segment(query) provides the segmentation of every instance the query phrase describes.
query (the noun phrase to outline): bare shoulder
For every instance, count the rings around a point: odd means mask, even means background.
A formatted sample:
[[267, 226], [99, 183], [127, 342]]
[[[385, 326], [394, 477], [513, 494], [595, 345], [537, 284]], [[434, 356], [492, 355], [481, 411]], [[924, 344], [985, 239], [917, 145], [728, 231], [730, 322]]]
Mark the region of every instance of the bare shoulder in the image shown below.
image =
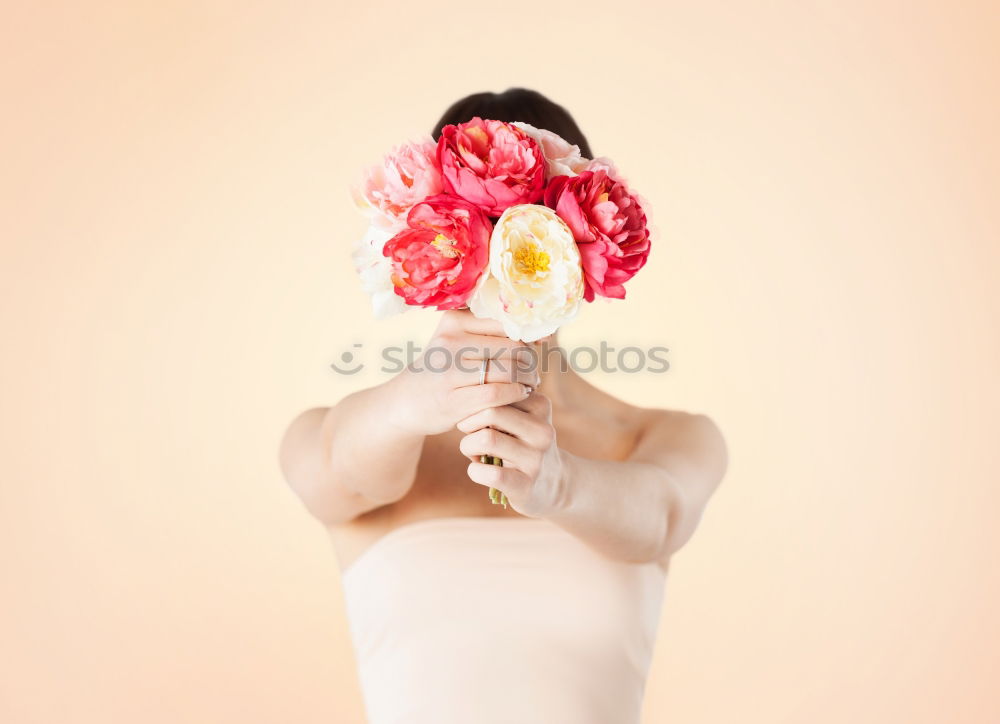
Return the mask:
[[593, 404], [603, 413], [618, 421], [622, 425], [631, 429], [637, 443], [654, 440], [659, 444], [665, 444], [671, 441], [684, 443], [697, 440], [706, 444], [725, 447], [722, 433], [714, 421], [707, 414], [660, 408], [649, 408], [631, 404], [595, 386], [588, 384], [587, 402]]
[[648, 408], [634, 407], [639, 424], [644, 436], [689, 437], [693, 436], [701, 438], [712, 439], [723, 444], [723, 437], [720, 429], [713, 419], [704, 413], [656, 408]]
[[724, 437], [718, 425], [707, 414], [655, 408], [636, 408], [640, 428], [633, 459], [654, 462], [667, 462], [673, 467], [696, 467], [709, 477], [721, 479], [728, 466], [728, 452]]
[[[629, 403], [581, 379], [578, 398], [586, 408], [587, 427], [592, 428], [595, 415], [603, 422], [604, 436], [618, 438], [617, 455], [607, 455], [613, 459], [626, 459], [667, 465], [670, 469], [695, 468], [707, 477], [721, 479], [728, 466], [728, 452], [721, 430], [712, 418], [702, 413], [660, 408], [643, 407]], [[591, 440], [589, 444], [601, 447], [602, 443]]]

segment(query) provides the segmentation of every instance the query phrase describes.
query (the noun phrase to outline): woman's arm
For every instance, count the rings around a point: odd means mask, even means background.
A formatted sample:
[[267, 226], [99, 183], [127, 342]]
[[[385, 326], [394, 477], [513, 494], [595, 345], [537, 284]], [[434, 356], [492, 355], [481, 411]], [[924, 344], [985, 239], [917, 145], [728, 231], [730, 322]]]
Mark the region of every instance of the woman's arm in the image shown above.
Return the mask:
[[399, 425], [391, 411], [398, 408], [399, 377], [384, 384], [351, 394], [334, 407], [311, 409], [298, 416], [290, 425], [281, 443], [280, 462], [287, 482], [314, 516], [326, 524], [345, 522], [367, 511], [401, 499], [411, 487], [425, 436], [414, 429]]
[[684, 545], [694, 533], [708, 500], [722, 479], [727, 466], [727, 455], [724, 442], [716, 425], [706, 416], [657, 411], [632, 455], [624, 463], [587, 459], [561, 451], [563, 485], [566, 490], [564, 504], [549, 515], [552, 520], [597, 548], [616, 558], [635, 561], [665, 560]]
[[706, 504], [725, 473], [728, 459], [724, 442], [715, 424], [705, 416], [663, 411], [650, 411], [643, 433], [632, 455], [624, 462], [594, 460], [574, 455], [558, 448], [550, 420], [550, 405], [541, 395], [535, 394], [526, 403], [479, 413], [458, 424], [467, 434], [461, 450], [475, 460], [479, 454], [494, 454], [505, 460], [503, 468], [471, 462], [468, 473], [474, 481], [503, 490], [514, 508], [523, 514], [550, 519], [611, 558], [635, 562], [664, 561], [692, 536]]
[[[420, 359], [384, 384], [353, 393], [332, 408], [316, 408], [299, 415], [288, 428], [281, 445], [280, 462], [287, 481], [313, 515], [327, 525], [346, 522], [370, 510], [402, 499], [412, 486], [425, 437], [453, 429], [457, 421], [483, 409], [523, 401], [529, 392], [525, 385], [538, 385], [538, 374], [531, 365], [517, 366], [516, 359], [531, 362], [531, 349], [506, 338], [497, 322], [476, 319], [467, 311], [446, 311], [431, 342]], [[484, 358], [492, 359], [485, 384], [480, 384], [479, 375]], [[429, 353], [434, 355], [434, 365], [423, 362]], [[445, 357], [451, 363], [440, 366]]]

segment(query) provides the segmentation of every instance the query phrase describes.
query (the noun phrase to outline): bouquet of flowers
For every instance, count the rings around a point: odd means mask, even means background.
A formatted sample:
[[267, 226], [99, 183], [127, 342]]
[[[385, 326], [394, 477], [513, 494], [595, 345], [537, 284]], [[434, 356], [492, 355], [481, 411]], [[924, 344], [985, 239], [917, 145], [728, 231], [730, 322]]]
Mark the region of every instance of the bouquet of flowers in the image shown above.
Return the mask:
[[[442, 311], [468, 307], [475, 316], [498, 320], [509, 338], [529, 343], [545, 337], [576, 316], [583, 301], [592, 302], [596, 297], [625, 298], [624, 284], [645, 264], [651, 244], [644, 202], [630, 190], [609, 159], [586, 159], [577, 147], [554, 133], [522, 123], [475, 118], [465, 123], [444, 127], [436, 144], [430, 137], [398, 146], [366, 172], [354, 195], [358, 208], [370, 219], [370, 227], [355, 249], [353, 260], [379, 319], [415, 307], [432, 307]], [[490, 490], [491, 501], [499, 502], [497, 491]]]

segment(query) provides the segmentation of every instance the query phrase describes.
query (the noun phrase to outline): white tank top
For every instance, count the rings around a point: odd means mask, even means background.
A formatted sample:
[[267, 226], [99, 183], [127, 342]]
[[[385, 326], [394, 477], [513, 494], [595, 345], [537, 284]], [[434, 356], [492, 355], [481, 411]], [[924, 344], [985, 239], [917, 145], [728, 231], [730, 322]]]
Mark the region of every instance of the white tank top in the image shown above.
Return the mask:
[[608, 559], [556, 525], [544, 520], [506, 517], [446, 517], [405, 524], [380, 538], [343, 572], [342, 580], [348, 619], [369, 724], [631, 724], [638, 721], [662, 603], [665, 574], [656, 563], [630, 564]]

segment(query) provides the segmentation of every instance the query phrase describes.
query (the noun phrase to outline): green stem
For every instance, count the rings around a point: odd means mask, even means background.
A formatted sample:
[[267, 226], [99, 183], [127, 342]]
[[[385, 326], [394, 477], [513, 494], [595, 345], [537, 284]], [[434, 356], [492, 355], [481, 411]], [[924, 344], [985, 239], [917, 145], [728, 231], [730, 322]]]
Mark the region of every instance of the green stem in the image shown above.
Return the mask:
[[[491, 502], [495, 505], [502, 504], [506, 510], [508, 504], [508, 500], [505, 494], [492, 486], [489, 490], [489, 495]], [[485, 464], [490, 464], [499, 466], [503, 465], [502, 459], [498, 457], [487, 455], [481, 455], [480, 461]]]

